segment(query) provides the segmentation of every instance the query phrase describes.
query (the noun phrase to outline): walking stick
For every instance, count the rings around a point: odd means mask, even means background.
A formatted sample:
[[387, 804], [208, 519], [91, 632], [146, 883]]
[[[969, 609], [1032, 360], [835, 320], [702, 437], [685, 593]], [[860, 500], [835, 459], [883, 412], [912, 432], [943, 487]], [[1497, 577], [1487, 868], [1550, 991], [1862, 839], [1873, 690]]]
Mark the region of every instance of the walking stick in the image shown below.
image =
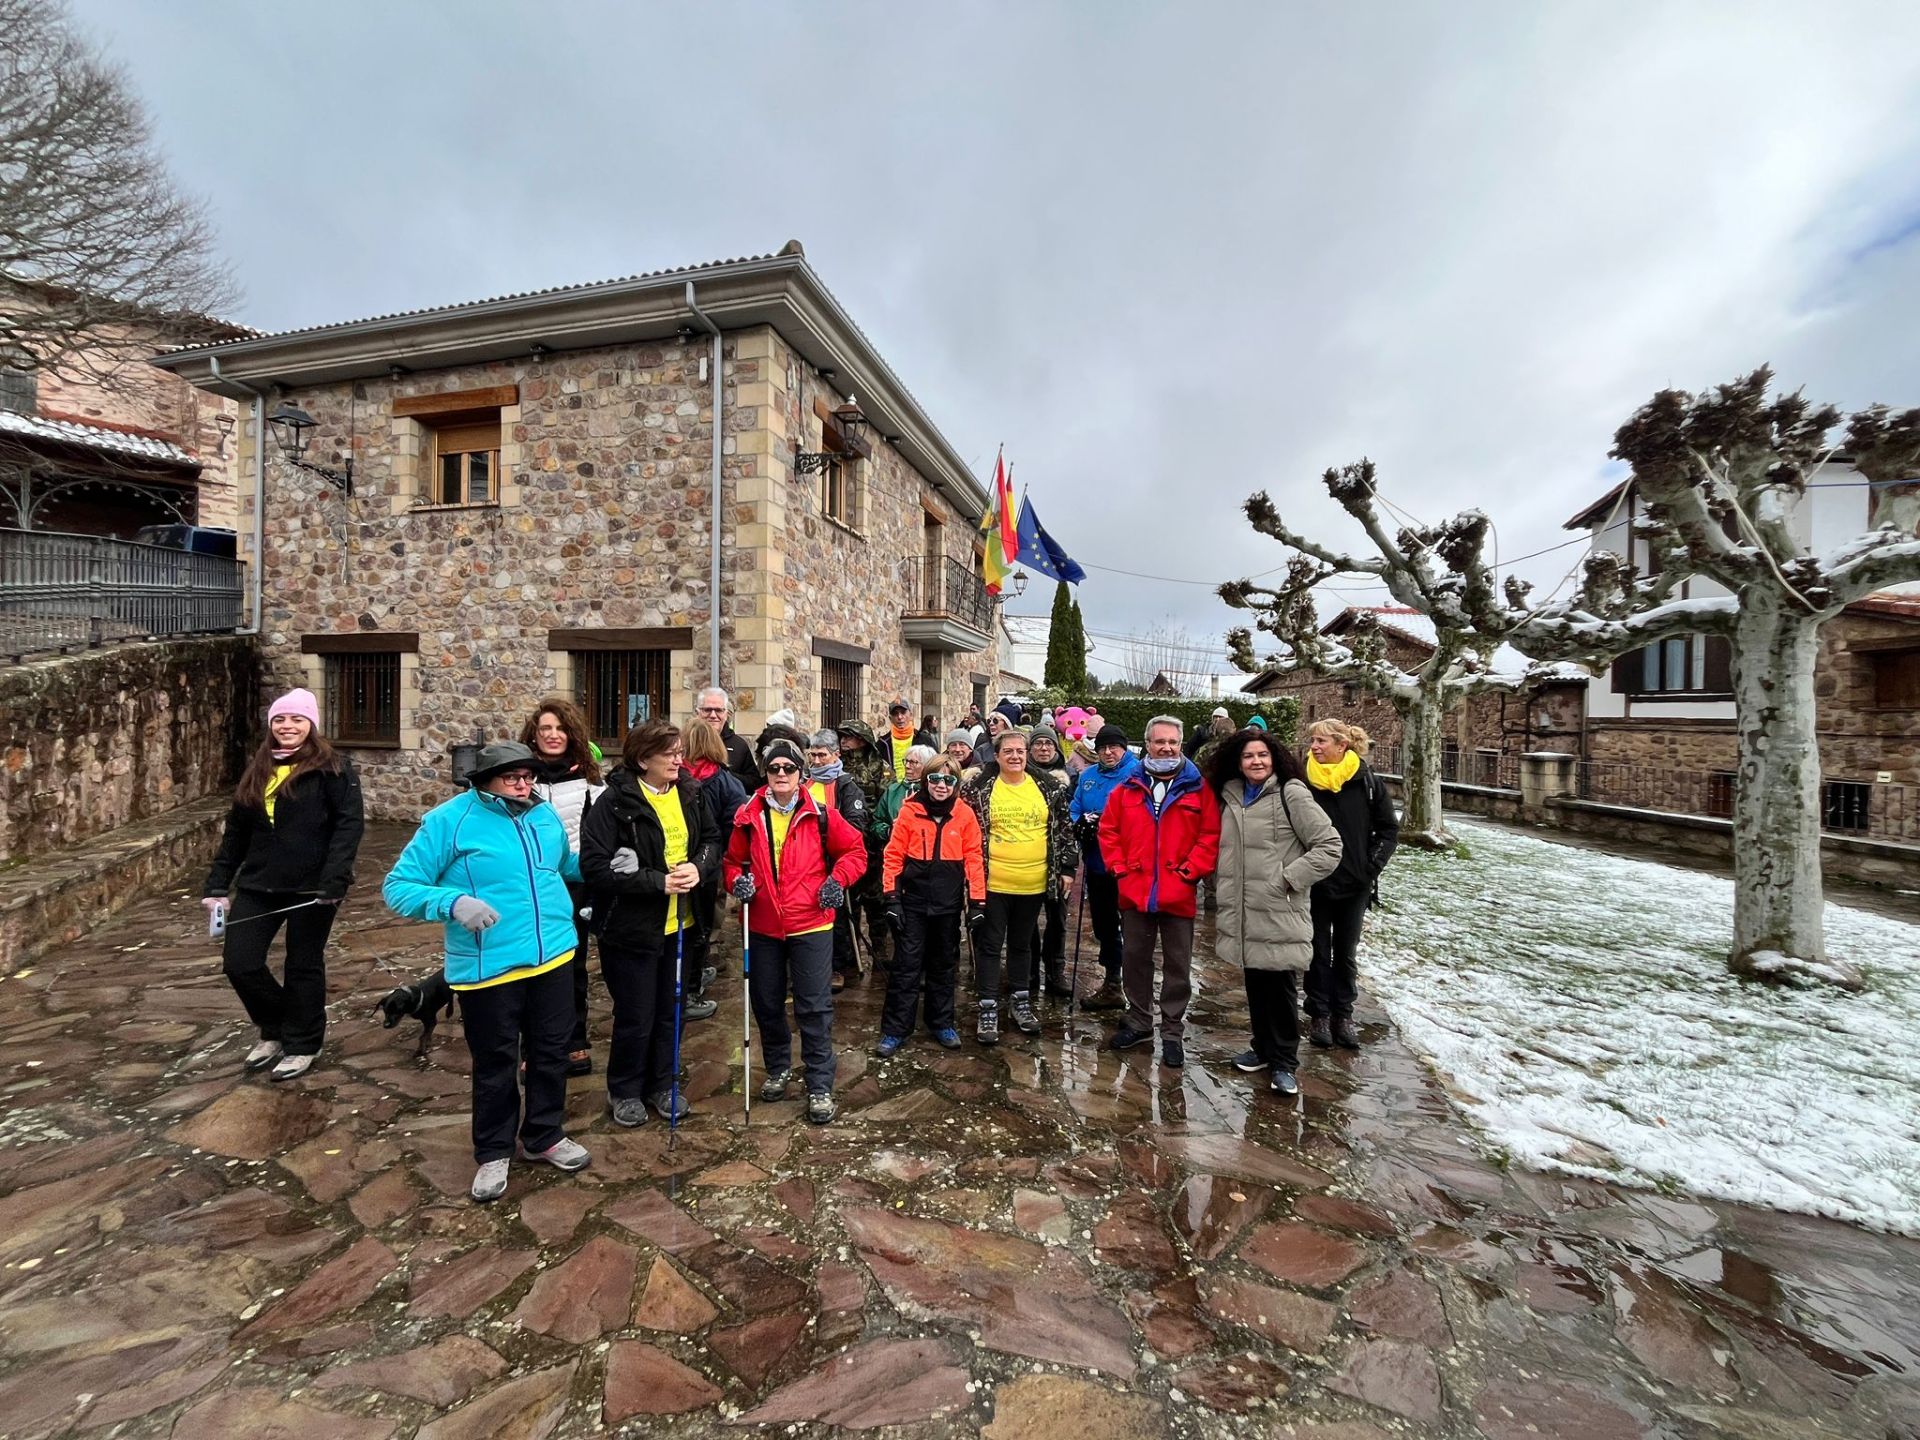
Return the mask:
[[[674, 1028], [669, 1110], [669, 1124], [670, 1130], [669, 1149], [671, 1153], [677, 1138], [678, 1090], [682, 1012], [682, 965], [685, 927], [683, 923], [676, 928], [675, 981], [674, 992]], [[685, 917], [676, 911], [676, 918], [684, 922]]]
[[741, 919], [743, 934], [743, 1128], [750, 1128], [751, 1070], [751, 1010], [750, 987], [750, 902], [741, 902]]
[[1086, 883], [1083, 875], [1079, 889], [1079, 899], [1076, 914], [1073, 963], [1070, 983], [1071, 995], [1069, 1001], [1068, 1022], [1069, 1028], [1077, 1012], [1078, 998], [1077, 976], [1080, 959], [1086, 895]]

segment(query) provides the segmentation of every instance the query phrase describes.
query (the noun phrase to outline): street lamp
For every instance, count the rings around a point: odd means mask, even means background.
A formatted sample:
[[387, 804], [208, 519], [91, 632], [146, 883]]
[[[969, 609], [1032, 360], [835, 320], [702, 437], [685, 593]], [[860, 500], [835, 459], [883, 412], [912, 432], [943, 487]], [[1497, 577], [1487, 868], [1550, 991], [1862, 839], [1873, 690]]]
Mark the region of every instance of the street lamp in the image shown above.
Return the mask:
[[1011, 578], [1012, 586], [1016, 598], [1023, 596], [1030, 578], [1024, 570], [1016, 570]]
[[303, 458], [317, 422], [309, 413], [285, 400], [266, 419], [287, 463], [320, 476], [350, 496], [353, 492], [353, 460], [349, 455], [344, 469], [335, 469], [312, 463]]

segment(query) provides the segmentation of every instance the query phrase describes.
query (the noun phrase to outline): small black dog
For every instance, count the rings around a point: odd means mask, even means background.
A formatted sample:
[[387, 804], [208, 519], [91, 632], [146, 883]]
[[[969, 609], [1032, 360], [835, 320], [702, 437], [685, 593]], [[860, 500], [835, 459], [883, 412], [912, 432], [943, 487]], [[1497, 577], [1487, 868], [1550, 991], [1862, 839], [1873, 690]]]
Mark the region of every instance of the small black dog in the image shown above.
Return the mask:
[[453, 1014], [454, 993], [445, 978], [444, 971], [438, 971], [421, 981], [397, 987], [378, 1002], [376, 1013], [384, 1016], [383, 1028], [391, 1029], [408, 1017], [420, 1020], [423, 1026], [416, 1055], [425, 1057], [443, 1008], [449, 1018]]

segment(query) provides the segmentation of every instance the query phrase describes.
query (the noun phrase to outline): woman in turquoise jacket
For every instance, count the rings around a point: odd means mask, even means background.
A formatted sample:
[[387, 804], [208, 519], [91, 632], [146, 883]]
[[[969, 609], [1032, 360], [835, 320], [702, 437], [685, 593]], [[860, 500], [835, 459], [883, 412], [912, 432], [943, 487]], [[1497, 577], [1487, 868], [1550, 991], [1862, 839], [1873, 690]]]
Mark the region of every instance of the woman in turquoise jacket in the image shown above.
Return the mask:
[[[568, 882], [580, 882], [580, 867], [557, 812], [531, 794], [539, 763], [526, 745], [504, 742], [485, 746], [470, 777], [472, 789], [429, 812], [384, 882], [383, 897], [394, 912], [412, 919], [442, 922], [446, 928], [446, 981], [460, 997], [464, 1032], [472, 1058], [472, 1133], [477, 1171], [471, 1192], [475, 1201], [492, 1201], [504, 1193], [517, 1129], [523, 1154], [570, 1172], [589, 1164], [589, 1152], [563, 1134], [567, 1054], [573, 1023], [572, 983], [567, 967], [577, 943]], [[524, 1038], [525, 1112], [517, 1079]]]

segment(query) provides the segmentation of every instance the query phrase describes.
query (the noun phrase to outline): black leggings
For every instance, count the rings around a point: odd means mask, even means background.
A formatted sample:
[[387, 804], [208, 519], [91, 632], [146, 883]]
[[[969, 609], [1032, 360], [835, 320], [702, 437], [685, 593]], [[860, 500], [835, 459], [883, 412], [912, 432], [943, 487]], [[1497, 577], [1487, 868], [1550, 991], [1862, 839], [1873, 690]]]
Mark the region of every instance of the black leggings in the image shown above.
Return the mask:
[[975, 956], [977, 999], [997, 1002], [1001, 988], [1001, 966], [1003, 945], [1006, 953], [1007, 985], [1014, 992], [1030, 992], [1034, 987], [1036, 957], [1032, 945], [1044, 899], [1041, 894], [1017, 895], [988, 891], [984, 918], [978, 933]]
[[1357, 996], [1357, 950], [1370, 895], [1364, 890], [1349, 895], [1327, 896], [1317, 885], [1311, 892], [1310, 905], [1314, 930], [1311, 964], [1307, 976], [1305, 1007], [1310, 1017], [1350, 1018]]
[[[223, 946], [223, 970], [264, 1040], [279, 1040], [288, 1055], [317, 1055], [324, 1035], [326, 998], [325, 947], [338, 910], [338, 904], [309, 904], [283, 915], [267, 914], [312, 900], [311, 895], [240, 890], [231, 897]], [[284, 923], [287, 934], [284, 982], [276, 979], [267, 965], [269, 946]]]

